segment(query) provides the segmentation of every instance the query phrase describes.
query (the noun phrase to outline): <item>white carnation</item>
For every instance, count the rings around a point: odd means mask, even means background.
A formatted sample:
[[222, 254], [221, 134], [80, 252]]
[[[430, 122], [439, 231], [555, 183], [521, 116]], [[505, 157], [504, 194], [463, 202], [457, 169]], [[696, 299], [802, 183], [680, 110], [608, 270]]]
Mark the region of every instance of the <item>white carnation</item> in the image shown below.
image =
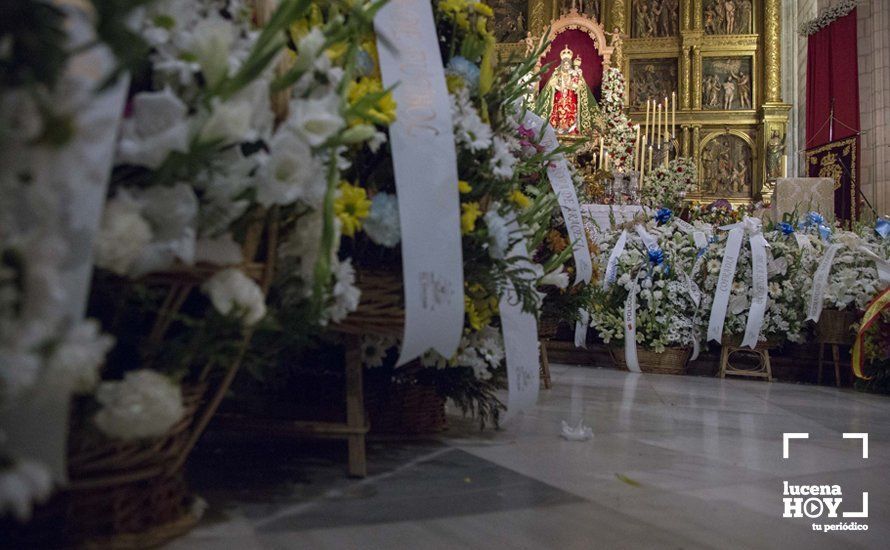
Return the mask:
[[119, 192], [117, 196], [106, 204], [100, 229], [96, 240], [95, 251], [96, 257], [95, 262], [98, 267], [107, 269], [119, 275], [126, 275], [134, 264], [139, 258], [152, 239], [152, 230], [148, 223], [141, 215], [139, 205], [126, 192]]
[[361, 292], [355, 285], [355, 271], [350, 258], [335, 265], [333, 274], [335, 281], [332, 292], [332, 298], [333, 302], [327, 310], [327, 317], [334, 322], [338, 322], [342, 320], [351, 312], [356, 310], [359, 304]]
[[496, 203], [485, 213], [484, 218], [488, 231], [489, 255], [495, 259], [503, 259], [506, 257], [510, 233], [506, 219], [497, 212], [498, 204]]
[[181, 389], [168, 378], [160, 373], [146, 369], [127, 372], [122, 381], [102, 382], [96, 392], [96, 399], [102, 406], [93, 419], [97, 427], [108, 437], [124, 440], [130, 440], [157, 437], [162, 435], [184, 416], [185, 410], [182, 401]]
[[0, 470], [0, 518], [9, 513], [15, 516], [18, 521], [25, 522], [31, 518], [32, 508], [35, 503], [43, 503], [50, 495], [53, 488], [53, 482], [51, 474], [45, 465], [31, 460], [23, 460], [4, 470]]
[[264, 317], [266, 313], [265, 298], [262, 291], [255, 281], [250, 278], [237, 268], [229, 268], [218, 272], [202, 285], [202, 289], [210, 298], [216, 310], [223, 315], [239, 315], [245, 324], [250, 325], [254, 324]]
[[99, 370], [104, 361], [106, 353], [111, 349], [114, 341], [112, 337], [102, 334], [98, 323], [94, 320], [85, 320], [71, 327], [64, 335], [55, 347], [48, 361], [48, 374], [51, 379], [63, 380], [71, 384], [72, 390], [77, 393], [87, 393], [93, 390], [99, 382]]

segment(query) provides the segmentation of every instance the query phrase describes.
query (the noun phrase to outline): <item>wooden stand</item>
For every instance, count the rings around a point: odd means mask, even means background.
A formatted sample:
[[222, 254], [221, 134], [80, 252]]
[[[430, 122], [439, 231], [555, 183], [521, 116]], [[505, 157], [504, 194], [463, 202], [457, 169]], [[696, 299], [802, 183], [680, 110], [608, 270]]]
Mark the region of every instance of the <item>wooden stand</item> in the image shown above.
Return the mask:
[[829, 343], [820, 343], [819, 346], [818, 373], [818, 378], [817, 382], [821, 385], [823, 377], [823, 361], [825, 348], [827, 345], [832, 347], [832, 355], [835, 373], [835, 384], [837, 387], [841, 387], [840, 374], [840, 345], [835, 343], [827, 344]]
[[539, 377], [544, 389], [551, 389], [552, 385], [549, 362], [547, 350], [548, 339], [542, 339], [539, 341], [540, 349], [540, 362]]
[[[770, 344], [759, 343], [754, 349], [739, 346], [737, 342], [724, 337], [722, 345], [719, 374], [719, 378], [725, 378], [726, 375], [743, 376], [755, 378], [764, 378], [771, 382], [773, 381], [769, 353]], [[753, 355], [757, 360], [757, 364], [752, 367], [734, 365], [731, 361], [731, 356], [734, 354]]]

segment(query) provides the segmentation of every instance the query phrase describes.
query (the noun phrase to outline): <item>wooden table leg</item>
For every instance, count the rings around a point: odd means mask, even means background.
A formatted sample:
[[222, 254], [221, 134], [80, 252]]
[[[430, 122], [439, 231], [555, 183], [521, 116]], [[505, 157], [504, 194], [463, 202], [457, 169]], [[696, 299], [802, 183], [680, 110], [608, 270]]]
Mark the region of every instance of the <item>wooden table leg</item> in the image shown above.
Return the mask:
[[719, 371], [719, 378], [725, 378], [726, 370], [728, 366], [729, 346], [723, 345], [721, 348], [721, 355]]
[[835, 344], [832, 344], [832, 348], [833, 360], [835, 371], [835, 377], [836, 387], [841, 387], [840, 372], [840, 354], [839, 345]]
[[[360, 337], [350, 334], [346, 339], [346, 348], [345, 352], [347, 424], [350, 428], [361, 429], [365, 427], [365, 415], [363, 399], [362, 367]], [[363, 431], [348, 436], [348, 471], [350, 476], [357, 477], [363, 477], [367, 476], [366, 461], [366, 448], [365, 435]]]
[[549, 360], [547, 350], [547, 340], [540, 340], [540, 358], [541, 362], [540, 367], [540, 379], [542, 382], [545, 389], [551, 389], [552, 384], [549, 366]]

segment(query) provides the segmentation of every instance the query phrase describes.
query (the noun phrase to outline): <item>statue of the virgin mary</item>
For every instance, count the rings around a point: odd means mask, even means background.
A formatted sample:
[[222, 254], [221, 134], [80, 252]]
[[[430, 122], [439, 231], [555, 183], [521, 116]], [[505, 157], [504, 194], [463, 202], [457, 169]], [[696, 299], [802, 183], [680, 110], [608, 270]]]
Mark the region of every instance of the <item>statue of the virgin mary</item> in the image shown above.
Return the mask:
[[583, 76], [580, 57], [575, 57], [573, 52], [566, 46], [560, 53], [561, 64], [555, 68], [549, 80], [539, 94], [536, 110], [540, 115], [548, 117], [551, 125], [559, 135], [569, 135], [590, 134], [598, 107], [597, 102]]

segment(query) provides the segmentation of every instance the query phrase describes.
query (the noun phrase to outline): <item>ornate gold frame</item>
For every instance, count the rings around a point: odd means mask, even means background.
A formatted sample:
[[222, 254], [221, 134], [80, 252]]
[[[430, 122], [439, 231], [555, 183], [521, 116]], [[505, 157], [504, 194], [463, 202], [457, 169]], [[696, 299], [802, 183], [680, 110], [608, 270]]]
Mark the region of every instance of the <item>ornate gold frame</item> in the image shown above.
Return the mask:
[[[804, 151], [806, 171], [805, 176], [809, 175], [809, 165], [813, 156], [836, 147], [851, 144], [855, 144], [857, 139], [856, 135], [851, 137], [844, 138], [816, 148]], [[851, 205], [854, 214], [860, 211], [859, 205], [857, 201], [856, 190], [856, 172], [855, 168], [856, 164], [857, 147], [854, 146], [852, 150], [851, 161], [853, 168], [850, 172], [850, 179], [851, 185], [850, 189]], [[839, 189], [839, 184], [835, 189]]]

